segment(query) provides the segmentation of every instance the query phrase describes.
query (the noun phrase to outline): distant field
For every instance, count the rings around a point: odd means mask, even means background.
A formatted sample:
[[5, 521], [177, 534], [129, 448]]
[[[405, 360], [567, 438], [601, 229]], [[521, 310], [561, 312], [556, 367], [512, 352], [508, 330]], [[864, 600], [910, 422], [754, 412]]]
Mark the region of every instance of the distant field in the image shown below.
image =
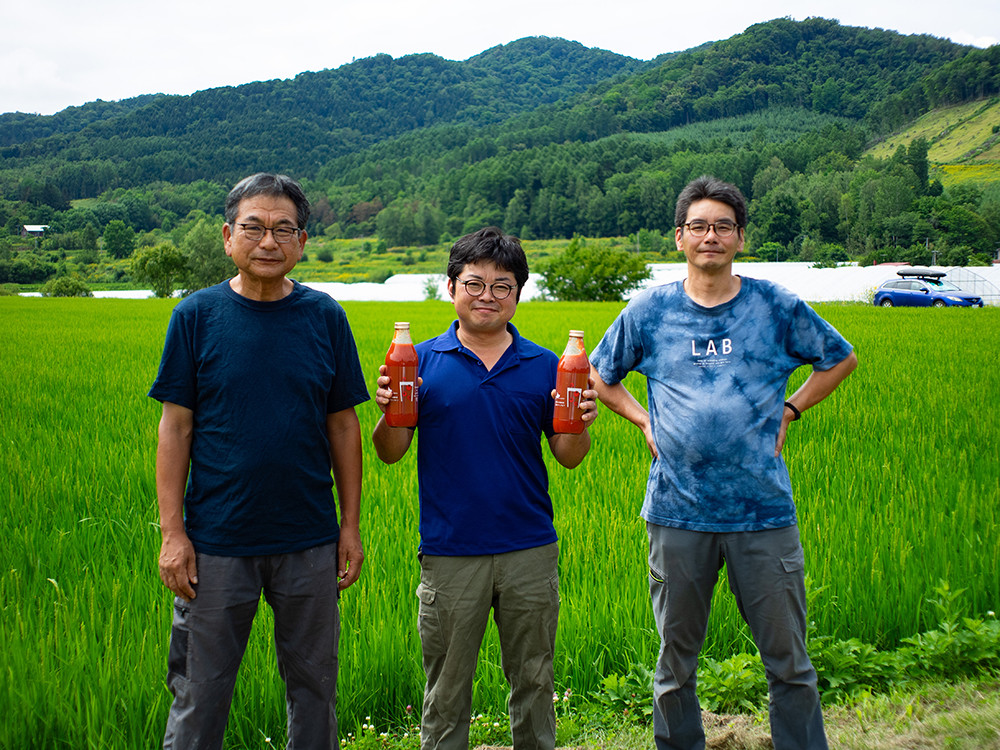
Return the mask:
[[[0, 641], [0, 747], [140, 748], [156, 746], [170, 700], [163, 682], [172, 602], [156, 576], [158, 535], [153, 471], [158, 405], [145, 396], [155, 372], [172, 301], [78, 300], [0, 298], [0, 490], [2, 547]], [[1000, 309], [883, 309], [860, 305], [818, 305], [817, 309], [856, 345], [861, 366], [829, 400], [796, 423], [786, 445], [814, 597], [810, 616], [819, 633], [887, 646], [938, 622], [926, 599], [941, 578], [965, 590], [971, 615], [999, 608], [1000, 596], [1000, 430], [994, 401], [1000, 389]], [[649, 462], [639, 433], [605, 409], [593, 430], [594, 448], [581, 467], [571, 473], [548, 461], [561, 549], [561, 610], [556, 671], [558, 688], [587, 696], [609, 673], [625, 673], [635, 663], [652, 664], [657, 642], [647, 598], [644, 525], [638, 516]], [[370, 716], [381, 725], [402, 722], [407, 705], [419, 706], [423, 681], [416, 627], [417, 488], [414, 455], [390, 467], [377, 461], [368, 439], [379, 412], [370, 402], [359, 408], [365, 442], [363, 532], [367, 556], [361, 582], [344, 594], [340, 715], [345, 734]], [[227, 747], [283, 746], [285, 718], [281, 683], [274, 669], [269, 609], [262, 606], [237, 688]], [[408, 320], [419, 341], [440, 332], [454, 316], [447, 302], [369, 303], [345, 303], [366, 371], [373, 378], [396, 320]], [[622, 304], [529, 303], [521, 304], [514, 322], [523, 334], [559, 352], [571, 327], [584, 329], [591, 349]], [[753, 647], [730, 596], [719, 587], [706, 652], [718, 658]], [[502, 710], [506, 694], [495, 633], [490, 627], [474, 690], [476, 710]], [[644, 400], [643, 378], [632, 375], [626, 384]]]
[[993, 131], [1000, 123], [1000, 98], [972, 102], [927, 113], [905, 130], [886, 139], [869, 150], [868, 154], [878, 158], [890, 158], [900, 145], [906, 146], [915, 139], [924, 138], [931, 144], [928, 156], [933, 165], [934, 173], [946, 186], [964, 181], [989, 182], [1000, 180], [1000, 134]]

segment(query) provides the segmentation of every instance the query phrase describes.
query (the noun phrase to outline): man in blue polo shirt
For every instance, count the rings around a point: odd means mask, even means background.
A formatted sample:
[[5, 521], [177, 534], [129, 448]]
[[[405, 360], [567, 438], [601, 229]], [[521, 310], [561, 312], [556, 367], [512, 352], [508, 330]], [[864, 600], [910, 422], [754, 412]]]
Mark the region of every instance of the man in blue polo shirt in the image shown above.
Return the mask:
[[[491, 610], [498, 625], [504, 671], [510, 683], [509, 712], [514, 750], [553, 749], [555, 742], [553, 655], [559, 606], [556, 535], [541, 444], [543, 434], [557, 462], [570, 469], [580, 464], [590, 447], [589, 434], [553, 434], [552, 424], [557, 355], [521, 337], [510, 321], [529, 273], [526, 258], [518, 240], [491, 226], [459, 239], [452, 247], [448, 267], [448, 290], [458, 318], [446, 332], [417, 346], [420, 377], [418, 463], [420, 503], [420, 542], [419, 628], [426, 679], [421, 731], [422, 749], [468, 750], [475, 663]], [[416, 431], [389, 427], [382, 418], [374, 430], [373, 441], [380, 459], [391, 465], [406, 453]], [[392, 392], [383, 366], [375, 401], [385, 412]], [[595, 391], [585, 390], [581, 405], [588, 428], [596, 417]]]

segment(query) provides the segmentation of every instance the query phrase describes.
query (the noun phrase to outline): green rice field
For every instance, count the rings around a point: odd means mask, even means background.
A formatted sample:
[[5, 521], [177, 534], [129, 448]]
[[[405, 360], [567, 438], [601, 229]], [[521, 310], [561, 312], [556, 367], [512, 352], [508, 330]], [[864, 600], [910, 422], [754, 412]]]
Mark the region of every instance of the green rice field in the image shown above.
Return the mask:
[[[160, 405], [145, 396], [155, 374], [173, 300], [0, 298], [0, 508], [0, 748], [145, 748], [159, 744], [170, 699], [164, 680], [172, 601], [157, 575], [158, 534], [153, 462]], [[938, 623], [927, 599], [940, 579], [965, 590], [970, 615], [1000, 609], [1000, 309], [886, 309], [857, 305], [821, 305], [816, 308], [856, 346], [860, 366], [835, 394], [793, 426], [784, 452], [792, 474], [814, 600], [811, 616], [818, 633], [888, 646]], [[606, 409], [593, 428], [593, 449], [574, 472], [548, 464], [561, 546], [561, 615], [556, 668], [557, 686], [580, 695], [594, 693], [603, 676], [654, 662], [657, 641], [648, 602], [644, 524], [638, 516], [649, 460], [640, 433]], [[393, 467], [380, 464], [369, 444], [378, 409], [371, 401], [359, 408], [366, 449], [363, 521], [366, 559], [361, 581], [343, 595], [339, 716], [344, 735], [368, 719], [379, 727], [403, 723], [407, 706], [420, 707], [423, 683], [416, 623], [417, 488], [414, 451]], [[285, 741], [283, 687], [275, 669], [269, 610], [262, 606], [238, 682], [226, 747], [282, 747]], [[397, 320], [409, 320], [417, 341], [438, 334], [454, 317], [447, 302], [391, 303], [344, 302], [371, 386]], [[522, 334], [559, 353], [570, 328], [583, 328], [591, 349], [623, 305], [619, 303], [529, 303], [521, 305], [514, 320]], [[719, 586], [705, 652], [717, 658], [755, 650], [728, 591]], [[507, 698], [494, 629], [482, 650], [474, 700], [476, 711], [501, 712]], [[633, 374], [627, 385], [644, 400], [643, 378]]]

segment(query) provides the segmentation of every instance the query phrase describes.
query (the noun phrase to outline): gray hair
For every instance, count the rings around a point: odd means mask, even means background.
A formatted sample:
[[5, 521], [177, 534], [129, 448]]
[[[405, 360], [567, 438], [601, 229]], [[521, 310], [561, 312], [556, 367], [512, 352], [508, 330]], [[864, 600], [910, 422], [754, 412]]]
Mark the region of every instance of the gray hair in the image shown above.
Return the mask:
[[297, 228], [304, 229], [310, 216], [309, 202], [298, 182], [288, 176], [270, 173], [258, 173], [245, 178], [235, 185], [227, 196], [225, 207], [225, 219], [228, 224], [232, 225], [238, 215], [240, 204], [244, 199], [260, 195], [289, 198], [297, 209]]

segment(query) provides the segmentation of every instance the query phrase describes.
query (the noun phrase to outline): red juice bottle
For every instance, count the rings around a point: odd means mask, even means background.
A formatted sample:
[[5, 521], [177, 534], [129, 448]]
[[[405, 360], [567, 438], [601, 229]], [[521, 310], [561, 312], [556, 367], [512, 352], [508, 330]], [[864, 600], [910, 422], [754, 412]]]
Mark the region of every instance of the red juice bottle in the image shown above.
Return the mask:
[[396, 322], [395, 326], [394, 337], [385, 359], [392, 395], [385, 417], [388, 425], [392, 427], [413, 427], [417, 425], [418, 411], [418, 388], [417, 379], [418, 357], [411, 338], [408, 322]]
[[590, 367], [583, 340], [584, 332], [579, 330], [570, 330], [567, 344], [563, 354], [558, 363], [553, 428], [556, 433], [567, 433], [580, 434], [584, 428], [581, 411], [579, 405], [582, 399], [582, 393], [588, 386]]

